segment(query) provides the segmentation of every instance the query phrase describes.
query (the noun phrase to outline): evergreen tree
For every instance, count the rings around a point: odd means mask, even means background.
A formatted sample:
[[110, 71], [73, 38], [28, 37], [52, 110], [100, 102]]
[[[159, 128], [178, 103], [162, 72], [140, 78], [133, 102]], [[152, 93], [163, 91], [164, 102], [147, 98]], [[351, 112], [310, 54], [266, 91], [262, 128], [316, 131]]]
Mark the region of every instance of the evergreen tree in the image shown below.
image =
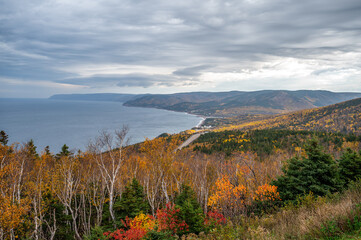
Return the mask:
[[4, 144], [2, 145], [7, 145], [8, 141], [8, 135], [4, 132], [6, 131], [1, 130], [3, 131], [0, 131], [0, 143]]
[[48, 145], [44, 148], [44, 150], [45, 154], [49, 156], [51, 156], [50, 149]]
[[344, 184], [348, 184], [351, 181], [353, 181], [359, 178], [361, 178], [361, 154], [357, 153], [349, 148], [342, 154], [340, 161], [339, 159], [339, 165], [340, 177], [343, 181]]
[[115, 203], [114, 208], [117, 216], [123, 219], [127, 216], [130, 218], [134, 218], [135, 217], [141, 213], [147, 214], [149, 212], [150, 208], [149, 204], [144, 193], [143, 188], [135, 178], [134, 178], [131, 183], [127, 186], [126, 186], [125, 190], [122, 194], [120, 201]]
[[61, 149], [61, 151], [57, 154], [56, 155], [57, 158], [60, 158], [64, 156], [66, 157], [71, 155], [71, 151], [70, 153], [69, 148], [66, 144], [64, 144]]
[[179, 195], [176, 196], [175, 201], [176, 206], [180, 208], [180, 217], [186, 222], [189, 227], [189, 232], [198, 234], [199, 233], [204, 230], [204, 214], [202, 209], [196, 198], [196, 196], [194, 192], [191, 188], [190, 186], [184, 184], [181, 186], [181, 190], [179, 194]]
[[36, 151], [36, 147], [37, 148], [34, 144], [34, 141], [32, 139], [25, 145], [26, 151], [28, 156], [34, 159], [39, 157], [39, 156]]
[[43, 229], [45, 230], [44, 234], [45, 239], [50, 239], [51, 234], [48, 230], [45, 222], [51, 226], [55, 223], [57, 227], [55, 237], [54, 235], [54, 240], [69, 240], [74, 239], [74, 232], [72, 231], [70, 223], [72, 219], [70, 215], [65, 214], [65, 206], [58, 201], [51, 193], [47, 193], [43, 195], [43, 200], [46, 205], [47, 212], [44, 217]]
[[330, 155], [323, 152], [321, 147], [316, 139], [312, 139], [305, 148], [307, 157], [302, 157], [302, 159], [295, 157], [289, 160], [287, 166], [282, 169], [284, 174], [270, 184], [277, 186], [282, 200], [294, 200], [300, 196], [311, 192], [315, 195], [319, 196], [323, 196], [330, 193], [336, 192], [340, 186], [338, 172], [336, 163]]

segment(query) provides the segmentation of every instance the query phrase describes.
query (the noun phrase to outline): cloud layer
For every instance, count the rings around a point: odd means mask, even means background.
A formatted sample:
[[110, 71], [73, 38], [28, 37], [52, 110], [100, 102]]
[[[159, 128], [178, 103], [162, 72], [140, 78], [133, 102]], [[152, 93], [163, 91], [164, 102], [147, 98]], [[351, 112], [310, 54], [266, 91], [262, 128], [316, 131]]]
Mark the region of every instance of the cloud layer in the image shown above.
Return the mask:
[[0, 83], [2, 96], [48, 96], [54, 93], [73, 92], [154, 92], [158, 93], [207, 90], [212, 91], [229, 90], [290, 89], [327, 89], [335, 91], [361, 91], [361, 2], [357, 0], [338, 1], [334, 0], [303, 1], [277, 0], [273, 1], [259, 0], [228, 1], [216, 0], [205, 1], [197, 0], [172, 1], [160, 0], [98, 0], [94, 1], [46, 0], [0, 0]]

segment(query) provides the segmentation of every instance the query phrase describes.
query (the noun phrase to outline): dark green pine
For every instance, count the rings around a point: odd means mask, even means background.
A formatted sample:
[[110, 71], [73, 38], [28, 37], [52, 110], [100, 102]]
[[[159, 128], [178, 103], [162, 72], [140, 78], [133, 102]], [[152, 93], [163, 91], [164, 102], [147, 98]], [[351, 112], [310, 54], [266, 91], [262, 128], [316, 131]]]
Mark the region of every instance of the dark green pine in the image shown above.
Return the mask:
[[307, 156], [301, 159], [297, 157], [290, 159], [287, 165], [283, 169], [284, 175], [281, 176], [276, 180], [271, 183], [276, 186], [277, 186], [282, 200], [295, 200], [299, 197], [310, 192], [317, 196], [323, 196], [337, 191], [340, 187], [340, 181], [336, 163], [330, 155], [323, 152], [323, 151], [317, 140], [312, 139], [305, 148]]
[[349, 148], [343, 153], [339, 162], [340, 176], [343, 181], [344, 184], [346, 185], [352, 181], [354, 181], [361, 178], [361, 152], [359, 153], [355, 152]]
[[120, 201], [115, 203], [114, 209], [118, 213], [117, 215], [122, 219], [124, 219], [127, 215], [130, 219], [135, 217], [141, 213], [147, 214], [148, 213], [150, 209], [149, 204], [144, 193], [143, 188], [138, 181], [134, 178], [131, 183], [127, 186], [122, 194]]
[[194, 192], [190, 186], [183, 184], [181, 187], [180, 193], [176, 196], [175, 201], [176, 206], [179, 207], [180, 211], [180, 217], [186, 222], [189, 227], [189, 232], [191, 233], [195, 233], [197, 234], [203, 231], [204, 231], [204, 214], [202, 209], [196, 198], [196, 196]]

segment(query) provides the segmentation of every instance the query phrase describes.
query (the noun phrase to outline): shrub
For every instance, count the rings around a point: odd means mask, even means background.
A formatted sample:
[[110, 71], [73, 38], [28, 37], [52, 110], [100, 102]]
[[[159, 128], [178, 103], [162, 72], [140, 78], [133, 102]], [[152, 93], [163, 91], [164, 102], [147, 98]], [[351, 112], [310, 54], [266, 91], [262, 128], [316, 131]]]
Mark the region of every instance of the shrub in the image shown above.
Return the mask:
[[210, 211], [208, 212], [204, 222], [204, 225], [210, 230], [222, 225], [225, 225], [227, 221], [223, 214], [222, 214], [215, 210], [216, 211]]
[[140, 214], [133, 219], [129, 219], [127, 216], [125, 220], [126, 221], [122, 220], [121, 221], [124, 227], [113, 232], [107, 232], [103, 234], [108, 238], [105, 239], [110, 239], [115, 240], [120, 239], [135, 240], [139, 240], [146, 236], [147, 233], [155, 228], [156, 223], [154, 217], [150, 215]]
[[254, 213], [252, 214], [260, 215], [264, 213], [268, 213], [272, 211], [277, 207], [281, 206], [281, 199], [278, 191], [277, 190], [277, 186], [273, 186], [268, 184], [263, 184], [265, 185], [258, 186], [257, 191], [256, 189], [255, 194], [252, 205], [250, 206], [251, 210], [252, 211], [248, 211]]
[[163, 231], [161, 232], [156, 229], [148, 232], [144, 238], [146, 240], [170, 240], [177, 239], [176, 237], [172, 235], [172, 232], [168, 231]]
[[171, 203], [167, 203], [164, 209], [158, 209], [156, 214], [158, 223], [158, 231], [163, 231], [167, 232], [168, 231], [172, 232], [172, 234], [176, 234], [181, 235], [189, 231], [189, 227], [185, 221], [180, 218], [180, 209], [176, 208], [175, 204]]

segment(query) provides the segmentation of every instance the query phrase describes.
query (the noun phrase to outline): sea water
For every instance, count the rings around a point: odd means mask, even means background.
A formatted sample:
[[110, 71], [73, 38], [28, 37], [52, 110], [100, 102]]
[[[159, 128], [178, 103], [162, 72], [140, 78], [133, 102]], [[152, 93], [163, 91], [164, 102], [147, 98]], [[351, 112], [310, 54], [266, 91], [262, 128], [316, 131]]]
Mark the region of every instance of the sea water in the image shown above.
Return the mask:
[[163, 133], [175, 133], [192, 128], [198, 124], [202, 119], [196, 116], [188, 114], [157, 109], [128, 107], [123, 106], [122, 103], [115, 102], [74, 101], [43, 99], [0, 99], [0, 130], [4, 130], [9, 135], [9, 143], [18, 143], [23, 144], [33, 139], [39, 153], [48, 145], [52, 153], [59, 152], [64, 143], [74, 150], [85, 150], [90, 140], [96, 138], [102, 130], [111, 132], [122, 129], [123, 125], [128, 126], [129, 130], [130, 143], [142, 142], [146, 138], [153, 138]]

